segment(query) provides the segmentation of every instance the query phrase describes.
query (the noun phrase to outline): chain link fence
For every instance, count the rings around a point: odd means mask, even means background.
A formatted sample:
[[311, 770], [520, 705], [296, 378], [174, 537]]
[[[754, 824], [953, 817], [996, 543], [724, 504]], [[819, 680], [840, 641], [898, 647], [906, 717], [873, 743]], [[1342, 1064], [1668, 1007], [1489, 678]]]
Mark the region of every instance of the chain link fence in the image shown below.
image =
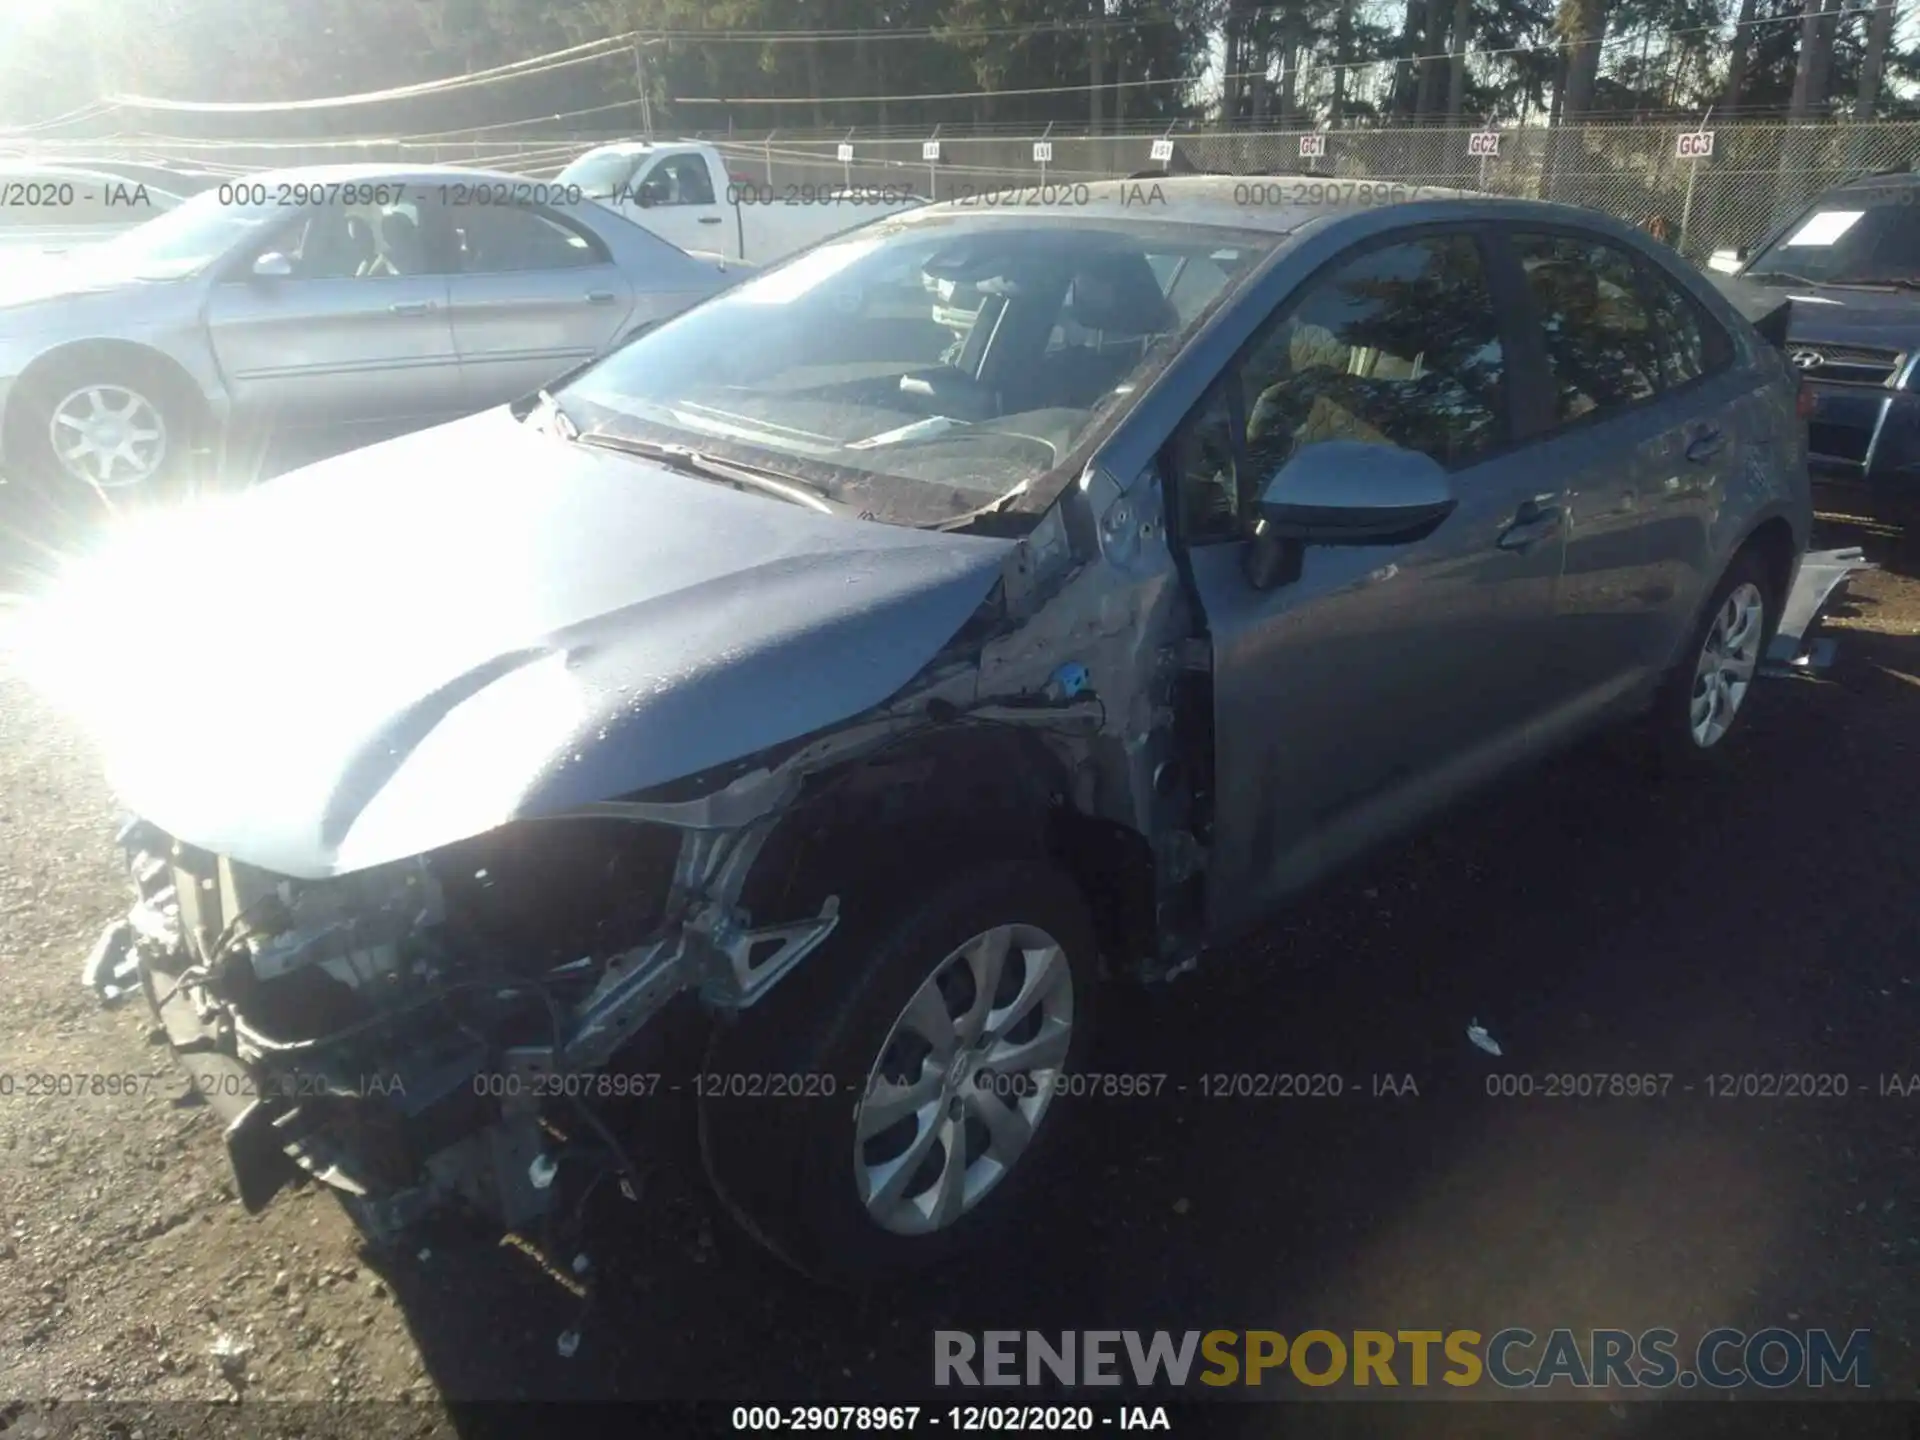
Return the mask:
[[[1622, 124], [1501, 129], [1494, 154], [1477, 155], [1470, 128], [1190, 133], [1173, 136], [1171, 159], [1154, 159], [1155, 135], [940, 138], [937, 160], [923, 155], [924, 139], [767, 139], [722, 143], [734, 173], [761, 185], [905, 185], [939, 200], [998, 186], [1054, 185], [1148, 173], [1288, 174], [1452, 187], [1591, 207], [1635, 222], [1653, 213], [1663, 216], [1686, 253], [1700, 261], [1716, 248], [1755, 244], [1802, 206], [1834, 185], [1864, 172], [1920, 165], [1920, 123], [1904, 122], [1846, 125], [1741, 124], [1715, 127], [1711, 158], [1680, 158], [1682, 127]], [[1303, 159], [1303, 133], [1321, 153]], [[838, 158], [850, 144], [852, 160]]]
[[[1240, 130], [1173, 134], [880, 136], [714, 136], [737, 180], [769, 187], [855, 185], [901, 187], [938, 200], [1005, 187], [1066, 184], [1149, 173], [1282, 174], [1448, 186], [1583, 205], [1631, 220], [1662, 214], [1687, 255], [1701, 261], [1715, 248], [1754, 244], [1821, 191], [1862, 172], [1920, 165], [1920, 121], [1807, 125], [1744, 122], [1715, 126], [1711, 158], [1680, 158], [1676, 146], [1686, 127], [1669, 123], [1506, 127], [1499, 130], [1495, 154], [1477, 155], [1470, 127], [1346, 128], [1321, 132]], [[36, 145], [39, 158], [114, 152], [128, 158], [172, 160], [233, 174], [268, 167], [354, 161], [474, 165], [547, 178], [589, 146], [630, 136], [584, 134], [489, 134], [299, 142], [192, 142], [149, 139]], [[1154, 159], [1155, 140], [1171, 140], [1171, 158]], [[1321, 151], [1303, 159], [1303, 133]]]

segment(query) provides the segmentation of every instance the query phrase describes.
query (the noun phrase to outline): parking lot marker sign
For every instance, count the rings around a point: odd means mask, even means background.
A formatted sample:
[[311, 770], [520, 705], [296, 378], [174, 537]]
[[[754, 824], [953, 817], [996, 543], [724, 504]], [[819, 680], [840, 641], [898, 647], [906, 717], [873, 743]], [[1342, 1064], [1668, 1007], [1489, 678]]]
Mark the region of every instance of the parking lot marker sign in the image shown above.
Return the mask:
[[1486, 158], [1499, 156], [1500, 133], [1496, 131], [1471, 132], [1468, 142], [1468, 157]]
[[1156, 162], [1165, 163], [1172, 159], [1174, 149], [1173, 142], [1169, 139], [1160, 139], [1152, 142], [1150, 150], [1150, 159]]
[[927, 161], [934, 162], [940, 160], [941, 144], [938, 140], [928, 140], [923, 142], [922, 149], [922, 158]]
[[1325, 155], [1325, 134], [1304, 134], [1299, 137], [1299, 147], [1298, 151], [1300, 158], [1320, 158]]
[[1050, 141], [1042, 140], [1033, 143], [1033, 158], [1035, 162], [1044, 165], [1051, 162], [1053, 157], [1053, 148]]
[[850, 163], [854, 157], [854, 147], [851, 143], [842, 142], [837, 147], [837, 160], [844, 164]]
[[1682, 159], [1704, 159], [1712, 157], [1714, 149], [1714, 132], [1710, 131], [1682, 132], [1676, 136], [1676, 157]]

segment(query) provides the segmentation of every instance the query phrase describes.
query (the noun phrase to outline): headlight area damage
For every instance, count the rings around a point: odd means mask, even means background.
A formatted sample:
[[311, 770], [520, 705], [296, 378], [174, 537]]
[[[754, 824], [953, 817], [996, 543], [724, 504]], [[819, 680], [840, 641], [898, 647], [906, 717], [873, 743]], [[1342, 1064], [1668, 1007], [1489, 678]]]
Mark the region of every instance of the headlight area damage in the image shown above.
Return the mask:
[[[335, 618], [324, 551], [273, 549], [276, 561], [318, 567], [236, 622], [257, 626], [250, 680], [259, 694], [300, 697], [287, 725], [205, 705], [119, 640], [125, 606], [89, 603], [85, 674], [113, 676], [80, 696], [135, 820], [123, 831], [138, 902], [89, 957], [85, 980], [109, 1000], [141, 990], [204, 1096], [222, 1112], [240, 1199], [255, 1211], [303, 1175], [335, 1187], [368, 1235], [387, 1240], [449, 1203], [518, 1233], [572, 1223], [577, 1180], [637, 1179], [612, 1106], [655, 1041], [673, 1050], [679, 1018], [716, 1021], [709, 1060], [741, 1072], [812, 1069], [796, 1052], [836, 1036], [829, 1015], [874, 984], [856, 949], [907, 932], [929, 893], [1029, 857], [1063, 883], [992, 904], [1058, 905], [1081, 962], [1162, 976], [1188, 966], [1197, 943], [1211, 786], [1205, 650], [1165, 543], [1158, 485], [1149, 473], [1127, 488], [1095, 469], [1019, 540], [856, 524], [671, 475], [598, 474], [606, 455], [564, 452], [579, 468], [565, 485], [504, 487], [490, 504], [547, 506], [485, 545], [438, 547], [439, 580], [356, 598], [356, 625]], [[283, 531], [357, 497], [278, 483], [249, 497], [264, 516], [234, 552], [255, 556]], [[755, 1119], [690, 1088], [710, 1176], [760, 1152]], [[836, 1103], [800, 1143], [853, 1144], [853, 1114]], [[527, 529], [551, 536], [551, 564], [507, 592], [497, 576], [530, 568]], [[127, 721], [122, 663], [154, 701]], [[1012, 923], [997, 910], [942, 920], [995, 933]], [[849, 1050], [848, 1073], [892, 1074]]]
[[750, 872], [783, 818], [847, 778], [850, 765], [938, 728], [1031, 727], [1064, 751], [1086, 752], [1104, 713], [1093, 696], [958, 707], [948, 698], [978, 679], [970, 667], [965, 683], [917, 687], [911, 700], [809, 741], [772, 763], [729, 767], [697, 798], [611, 801], [552, 818], [521, 821], [412, 859], [326, 879], [290, 879], [178, 842], [141, 820], [121, 832], [139, 896], [128, 918], [110, 929], [87, 963], [85, 981], [110, 1001], [139, 988], [198, 1089], [220, 1111], [241, 1201], [256, 1212], [302, 1171], [338, 1190], [368, 1235], [388, 1241], [433, 1209], [459, 1201], [511, 1231], [548, 1213], [558, 1163], [572, 1157], [628, 1169], [620, 1144], [582, 1095], [613, 1092], [567, 1081], [606, 1068], [624, 1044], [675, 997], [691, 990], [717, 1012], [753, 1006], [840, 923], [838, 893], [801, 919], [756, 926], [740, 902]]

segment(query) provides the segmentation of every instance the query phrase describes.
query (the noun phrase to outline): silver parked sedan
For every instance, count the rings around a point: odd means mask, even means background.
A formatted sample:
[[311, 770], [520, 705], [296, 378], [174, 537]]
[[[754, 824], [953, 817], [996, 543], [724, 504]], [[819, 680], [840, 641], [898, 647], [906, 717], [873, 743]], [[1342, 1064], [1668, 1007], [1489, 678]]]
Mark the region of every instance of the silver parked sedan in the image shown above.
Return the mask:
[[0, 468], [9, 476], [119, 490], [185, 476], [191, 454], [239, 428], [256, 437], [322, 430], [333, 445], [487, 408], [527, 393], [653, 322], [684, 309], [737, 278], [722, 263], [692, 256], [561, 186], [493, 172], [448, 167], [398, 168], [363, 165], [290, 169], [217, 184], [164, 215], [69, 260], [15, 268], [0, 283]]

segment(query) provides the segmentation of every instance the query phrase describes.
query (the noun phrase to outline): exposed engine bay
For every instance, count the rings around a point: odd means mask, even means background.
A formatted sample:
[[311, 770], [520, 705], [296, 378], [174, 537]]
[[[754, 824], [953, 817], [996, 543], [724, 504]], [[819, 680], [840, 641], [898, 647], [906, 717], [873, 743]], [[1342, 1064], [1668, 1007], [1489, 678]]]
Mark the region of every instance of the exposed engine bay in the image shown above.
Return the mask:
[[[121, 832], [139, 897], [127, 920], [109, 930], [87, 966], [87, 983], [111, 1000], [140, 989], [200, 1092], [222, 1113], [241, 1202], [258, 1212], [288, 1183], [312, 1177], [339, 1191], [369, 1235], [389, 1239], [451, 1201], [513, 1231], [548, 1213], [559, 1161], [578, 1158], [617, 1172], [631, 1195], [633, 1165], [594, 1107], [623, 1083], [603, 1067], [674, 998], [690, 991], [715, 1012], [752, 1006], [837, 928], [839, 896], [829, 895], [814, 914], [756, 926], [739, 903], [746, 879], [780, 818], [806, 797], [810, 782], [928, 728], [925, 710], [870, 717], [690, 800], [608, 802], [566, 817], [522, 822], [400, 862], [319, 880], [291, 879], [178, 842], [140, 820]], [[972, 707], [963, 722], [1034, 727], [1066, 749], [1083, 749], [1101, 726], [1101, 701], [1060, 697], [1035, 703]]]

